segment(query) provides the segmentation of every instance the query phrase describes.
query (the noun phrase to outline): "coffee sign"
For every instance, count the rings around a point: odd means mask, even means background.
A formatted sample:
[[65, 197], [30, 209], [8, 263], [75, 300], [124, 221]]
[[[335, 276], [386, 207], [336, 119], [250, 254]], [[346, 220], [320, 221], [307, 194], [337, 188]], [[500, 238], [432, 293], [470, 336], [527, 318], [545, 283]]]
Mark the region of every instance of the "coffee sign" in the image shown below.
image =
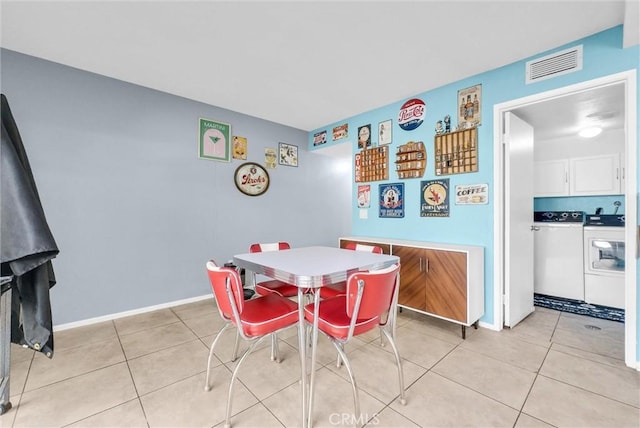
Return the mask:
[[459, 185], [455, 187], [456, 199], [456, 205], [483, 205], [488, 203], [488, 184], [474, 184], [470, 185]]

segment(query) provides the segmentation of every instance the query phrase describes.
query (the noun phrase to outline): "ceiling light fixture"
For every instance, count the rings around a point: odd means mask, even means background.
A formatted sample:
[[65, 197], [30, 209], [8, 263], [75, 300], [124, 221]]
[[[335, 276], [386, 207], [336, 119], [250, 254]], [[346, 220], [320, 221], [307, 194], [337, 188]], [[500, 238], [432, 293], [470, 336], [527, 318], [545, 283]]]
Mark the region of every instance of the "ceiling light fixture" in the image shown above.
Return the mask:
[[598, 135], [602, 132], [602, 128], [598, 127], [589, 127], [581, 130], [578, 135], [585, 138], [590, 138], [594, 137]]

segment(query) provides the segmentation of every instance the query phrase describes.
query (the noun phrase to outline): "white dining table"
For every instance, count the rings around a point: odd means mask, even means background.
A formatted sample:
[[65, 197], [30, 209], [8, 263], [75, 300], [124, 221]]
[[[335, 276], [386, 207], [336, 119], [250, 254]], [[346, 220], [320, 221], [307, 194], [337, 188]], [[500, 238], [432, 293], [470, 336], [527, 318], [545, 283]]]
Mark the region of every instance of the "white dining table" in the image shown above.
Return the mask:
[[[350, 274], [358, 271], [383, 269], [399, 262], [399, 257], [391, 255], [349, 250], [334, 247], [316, 246], [277, 251], [270, 251], [235, 255], [233, 260], [236, 265], [248, 271], [296, 285], [298, 289], [299, 320], [298, 327], [299, 349], [301, 368], [301, 398], [302, 426], [310, 428], [312, 424], [313, 392], [308, 391], [309, 387], [306, 359], [306, 341], [304, 307], [305, 302], [304, 295], [305, 290], [310, 289], [314, 290], [321, 287], [345, 281]], [[311, 372], [315, 371], [315, 348], [318, 331], [317, 327], [318, 321], [315, 316], [313, 324], [313, 334]], [[319, 302], [319, 293], [315, 293], [316, 316]]]

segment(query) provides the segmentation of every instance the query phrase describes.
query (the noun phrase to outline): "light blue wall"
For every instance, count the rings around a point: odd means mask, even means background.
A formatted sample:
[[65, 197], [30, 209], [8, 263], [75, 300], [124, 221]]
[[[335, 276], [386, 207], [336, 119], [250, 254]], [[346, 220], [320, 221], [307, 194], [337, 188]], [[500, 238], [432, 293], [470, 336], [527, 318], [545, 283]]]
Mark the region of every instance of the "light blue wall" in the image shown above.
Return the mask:
[[[8, 99], [27, 150], [49, 225], [61, 251], [53, 263], [58, 283], [51, 291], [53, 322], [57, 325], [158, 305], [212, 293], [205, 272], [205, 261], [211, 258], [223, 264], [235, 254], [248, 252], [251, 243], [287, 240], [292, 246], [315, 245], [337, 245], [338, 237], [351, 231], [350, 205], [349, 170], [341, 169], [332, 158], [306, 151], [307, 132], [5, 50], [1, 50], [1, 89]], [[264, 164], [264, 147], [276, 148], [279, 141], [299, 146], [299, 168], [280, 166], [270, 172], [271, 186], [263, 196], [251, 197], [241, 194], [234, 185], [233, 173], [241, 161], [226, 163], [197, 159], [198, 118], [206, 118], [232, 124], [232, 134], [248, 137], [248, 160]]]
[[614, 202], [621, 202], [617, 214], [625, 214], [625, 202], [624, 195], [616, 195], [612, 196], [593, 196], [571, 197], [556, 197], [534, 198], [534, 211], [583, 211], [587, 214], [595, 214], [596, 208], [603, 208], [603, 214], [613, 214], [615, 210]]
[[[425, 121], [421, 126], [411, 132], [403, 131], [397, 124], [397, 116], [400, 108], [406, 99], [330, 124], [309, 133], [309, 148], [313, 150], [313, 137], [315, 133], [326, 130], [329, 138], [327, 145], [341, 143], [331, 141], [331, 133], [334, 126], [348, 123], [353, 152], [357, 153], [357, 127], [370, 123], [375, 131], [379, 122], [393, 118], [393, 140], [390, 150], [392, 154], [390, 162], [391, 170], [389, 182], [405, 182], [406, 212], [404, 219], [379, 219], [374, 202], [378, 199], [378, 182], [372, 182], [372, 206], [369, 210], [368, 219], [360, 219], [355, 200], [356, 185], [353, 190], [352, 216], [353, 222], [352, 234], [379, 237], [389, 237], [450, 243], [479, 245], [485, 247], [485, 315], [481, 320], [492, 324], [495, 317], [493, 289], [494, 284], [493, 259], [494, 246], [493, 237], [493, 137], [493, 107], [497, 104], [581, 82], [640, 67], [640, 46], [622, 49], [622, 25], [566, 45], [558, 47], [555, 51], [583, 44], [584, 62], [582, 70], [529, 85], [525, 84], [525, 62], [530, 58], [407, 98], [417, 97], [427, 104]], [[452, 130], [457, 124], [457, 91], [478, 84], [482, 84], [482, 124], [479, 128], [479, 172], [439, 177], [450, 179], [450, 189], [461, 184], [489, 183], [490, 204], [477, 206], [451, 206], [451, 216], [446, 218], [419, 218], [419, 191], [420, 179], [408, 180], [398, 180], [393, 168], [394, 155], [397, 146], [411, 140], [426, 142], [428, 165], [423, 179], [435, 179], [433, 143], [435, 123], [448, 114], [452, 119]], [[640, 335], [640, 317], [638, 331]]]

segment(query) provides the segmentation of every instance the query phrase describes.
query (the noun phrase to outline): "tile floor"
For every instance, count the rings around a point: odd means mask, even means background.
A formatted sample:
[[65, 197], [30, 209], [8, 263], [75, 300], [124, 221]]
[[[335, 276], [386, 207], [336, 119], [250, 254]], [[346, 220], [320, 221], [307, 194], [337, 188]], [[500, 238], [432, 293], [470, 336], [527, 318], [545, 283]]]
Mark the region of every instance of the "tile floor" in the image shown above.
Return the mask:
[[[623, 324], [539, 308], [515, 329], [495, 332], [486, 329], [468, 330], [467, 339], [462, 341], [459, 326], [405, 310], [400, 315], [397, 336], [404, 369], [408, 404], [399, 404], [395, 366], [389, 347], [380, 348], [378, 334], [369, 334], [347, 348], [359, 385], [363, 417], [357, 425], [371, 427], [564, 427], [640, 427], [640, 374], [623, 364]], [[55, 336], [55, 354], [53, 360], [13, 345], [11, 363], [12, 409], [0, 418], [0, 427], [212, 427], [223, 426], [227, 387], [233, 363], [229, 362], [234, 333], [226, 333], [217, 348], [211, 392], [204, 392], [207, 347], [222, 324], [211, 300], [204, 301], [59, 332]], [[236, 427], [300, 427], [299, 392], [299, 363], [295, 328], [281, 334], [280, 352], [284, 359], [279, 365], [270, 360], [268, 343], [256, 350], [242, 367], [234, 396], [232, 425]], [[344, 368], [335, 369], [335, 351], [326, 340], [320, 340], [314, 427], [353, 426], [353, 401]]]

